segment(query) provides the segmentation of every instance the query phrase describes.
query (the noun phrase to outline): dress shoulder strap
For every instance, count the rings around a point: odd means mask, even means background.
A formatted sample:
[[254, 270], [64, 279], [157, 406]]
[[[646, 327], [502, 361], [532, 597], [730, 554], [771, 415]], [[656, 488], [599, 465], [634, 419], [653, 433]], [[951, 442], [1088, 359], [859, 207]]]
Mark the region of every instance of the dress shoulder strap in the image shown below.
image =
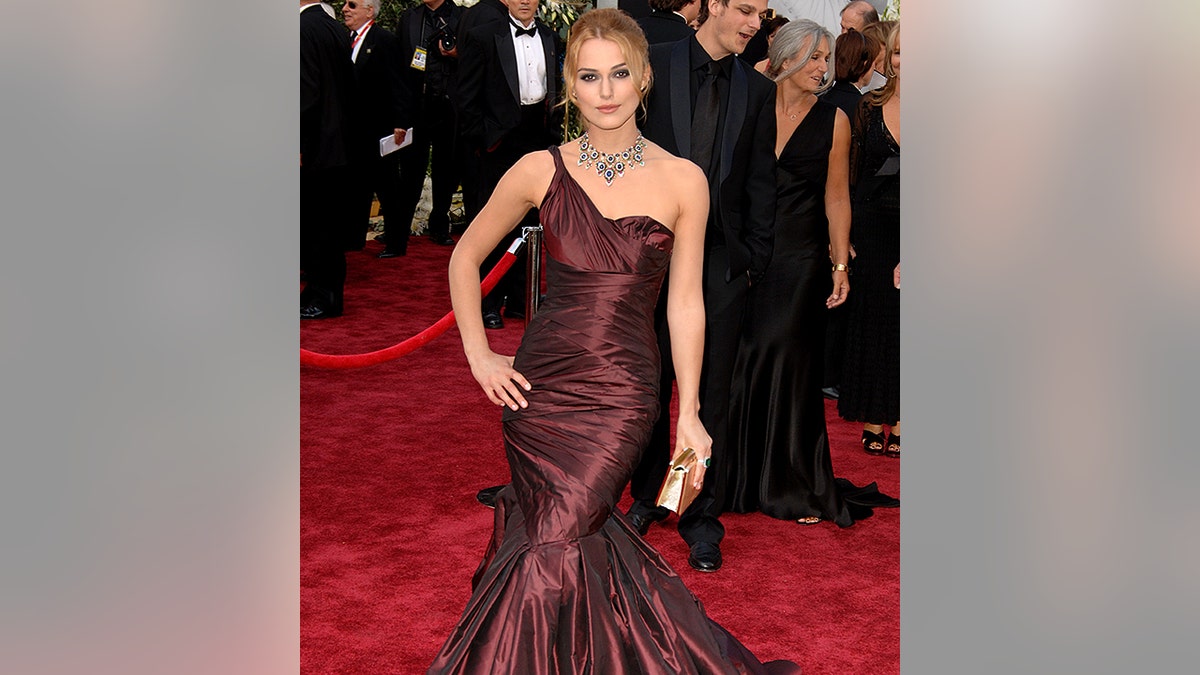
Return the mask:
[[561, 157], [561, 152], [557, 146], [552, 145], [547, 148], [554, 162], [555, 169], [545, 194], [540, 208], [545, 208], [548, 201], [552, 199], [561, 189], [563, 178], [566, 173], [565, 166]]
[[547, 148], [554, 159], [556, 172], [557, 173], [565, 169], [565, 166], [562, 159], [560, 148], [556, 145], [552, 145]]

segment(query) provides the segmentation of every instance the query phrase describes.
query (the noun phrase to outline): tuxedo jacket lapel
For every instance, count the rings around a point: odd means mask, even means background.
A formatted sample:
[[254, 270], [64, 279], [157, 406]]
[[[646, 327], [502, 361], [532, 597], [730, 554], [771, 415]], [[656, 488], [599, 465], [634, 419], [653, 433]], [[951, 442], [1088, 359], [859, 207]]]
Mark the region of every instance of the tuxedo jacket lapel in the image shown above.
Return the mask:
[[691, 156], [690, 143], [692, 116], [690, 89], [690, 39], [679, 40], [672, 50], [670, 61], [670, 104], [672, 125], [678, 151], [678, 156], [687, 158]]
[[376, 45], [377, 39], [377, 26], [373, 26], [363, 38], [355, 64], [358, 67], [365, 67]]
[[506, 23], [503, 28], [495, 37], [495, 43], [502, 68], [514, 102], [520, 105], [520, 95], [515, 48], [510, 30]]
[[[744, 69], [746, 67], [739, 59], [734, 58], [729, 92], [726, 104], [725, 124], [722, 137], [719, 182], [723, 182], [730, 174], [735, 145], [745, 119], [745, 103], [748, 99], [748, 91], [747, 76]], [[733, 101], [739, 101], [740, 105], [732, 105]]]

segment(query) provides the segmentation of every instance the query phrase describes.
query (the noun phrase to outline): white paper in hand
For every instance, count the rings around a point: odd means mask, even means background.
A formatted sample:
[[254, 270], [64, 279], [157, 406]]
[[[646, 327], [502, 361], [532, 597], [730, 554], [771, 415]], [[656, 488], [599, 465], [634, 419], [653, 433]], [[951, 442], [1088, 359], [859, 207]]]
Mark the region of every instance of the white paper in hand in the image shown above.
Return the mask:
[[395, 151], [411, 144], [413, 137], [413, 128], [407, 128], [403, 142], [397, 145], [394, 140], [394, 135], [388, 135], [380, 139], [379, 143], [380, 153], [380, 157], [385, 156]]

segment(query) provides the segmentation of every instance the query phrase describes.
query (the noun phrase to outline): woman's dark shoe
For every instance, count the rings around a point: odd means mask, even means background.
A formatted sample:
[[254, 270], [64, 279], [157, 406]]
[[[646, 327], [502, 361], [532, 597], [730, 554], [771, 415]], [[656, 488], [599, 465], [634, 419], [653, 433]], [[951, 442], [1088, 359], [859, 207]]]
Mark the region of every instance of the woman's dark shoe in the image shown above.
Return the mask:
[[896, 434], [889, 435], [889, 437], [884, 454], [889, 457], [899, 458], [901, 454], [901, 448], [900, 435]]
[[864, 429], [862, 436], [862, 443], [864, 451], [868, 454], [879, 456], [884, 455], [885, 441], [884, 437], [880, 434], [868, 431]]

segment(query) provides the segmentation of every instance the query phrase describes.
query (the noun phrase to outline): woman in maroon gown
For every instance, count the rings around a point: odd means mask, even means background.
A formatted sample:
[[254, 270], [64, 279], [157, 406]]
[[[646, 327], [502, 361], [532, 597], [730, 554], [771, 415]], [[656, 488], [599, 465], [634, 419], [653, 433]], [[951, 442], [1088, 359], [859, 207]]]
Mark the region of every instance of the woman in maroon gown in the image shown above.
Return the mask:
[[[670, 272], [669, 313], [680, 395], [676, 451], [694, 447], [699, 460], [692, 477], [701, 484], [712, 443], [698, 418], [698, 392], [704, 320], [700, 281], [708, 190], [701, 170], [642, 139], [633, 118], [650, 81], [645, 37], [627, 14], [607, 9], [588, 12], [573, 26], [565, 60], [566, 95], [581, 111], [589, 131], [563, 146], [525, 156], [508, 172], [456, 248], [449, 266], [452, 300], [471, 371], [491, 401], [504, 407], [503, 434], [513, 482], [497, 495], [495, 534], [474, 579], [474, 592], [460, 620], [430, 668], [429, 673], [643, 674], [799, 672], [793, 663], [762, 664], [726, 632], [708, 620], [700, 604], [664, 560], [640, 538], [614, 507], [649, 437], [657, 412], [658, 355], [652, 313], [664, 275]], [[480, 316], [479, 263], [532, 206], [540, 209], [547, 258], [548, 297], [531, 320], [515, 358], [491, 352]]]

